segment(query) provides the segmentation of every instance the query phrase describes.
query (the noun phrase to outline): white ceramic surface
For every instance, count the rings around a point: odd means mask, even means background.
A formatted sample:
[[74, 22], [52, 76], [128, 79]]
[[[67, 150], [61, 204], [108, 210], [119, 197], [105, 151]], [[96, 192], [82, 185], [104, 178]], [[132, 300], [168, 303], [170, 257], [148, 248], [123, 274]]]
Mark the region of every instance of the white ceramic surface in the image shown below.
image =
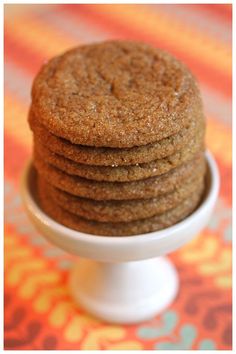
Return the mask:
[[205, 227], [212, 213], [219, 192], [219, 174], [217, 166], [211, 154], [207, 151], [206, 156], [208, 168], [207, 188], [205, 198], [197, 210], [184, 220], [175, 225], [160, 231], [140, 235], [125, 237], [110, 237], [91, 235], [72, 230], [56, 222], [43, 212], [37, 202], [35, 195], [35, 172], [31, 162], [26, 167], [22, 180], [22, 197], [30, 218], [41, 233], [51, 242], [68, 252], [89, 260], [80, 260], [73, 270], [70, 277], [70, 287], [75, 300], [93, 314], [107, 321], [117, 323], [129, 323], [138, 322], [150, 318], [164, 309], [173, 301], [178, 289], [178, 277], [174, 268], [166, 258], [154, 258], [174, 251], [188, 242]]
[[73, 269], [70, 275], [70, 288], [76, 302], [93, 314], [97, 317], [112, 323], [135, 323], [149, 319], [170, 305], [176, 296], [179, 288], [179, 284], [177, 272], [171, 262], [166, 257], [159, 257], [146, 260], [122, 263], [111, 263], [99, 262], [81, 259]]

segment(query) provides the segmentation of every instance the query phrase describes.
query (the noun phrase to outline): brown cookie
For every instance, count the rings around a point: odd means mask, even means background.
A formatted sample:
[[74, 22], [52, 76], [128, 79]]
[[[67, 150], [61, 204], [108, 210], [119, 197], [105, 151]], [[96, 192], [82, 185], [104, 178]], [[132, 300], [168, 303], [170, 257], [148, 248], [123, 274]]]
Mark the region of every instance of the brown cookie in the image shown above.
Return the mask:
[[198, 190], [201, 189], [204, 182], [204, 176], [196, 176], [194, 175], [184, 184], [172, 192], [163, 195], [157, 198], [126, 201], [96, 201], [89, 199], [76, 197], [50, 185], [47, 181], [39, 177], [40, 188], [45, 190], [44, 191], [48, 194], [55, 204], [57, 204], [66, 210], [70, 212], [86, 219], [102, 222], [128, 222], [136, 220], [148, 218], [158, 214], [161, 214], [169, 210], [174, 208], [185, 199]]
[[45, 189], [39, 183], [38, 190], [39, 200], [42, 208], [47, 214], [61, 224], [78, 231], [90, 234], [109, 236], [128, 236], [141, 234], [150, 232], [160, 230], [175, 224], [183, 219], [193, 212], [200, 202], [204, 191], [204, 185], [198, 190], [176, 207], [162, 214], [156, 215], [150, 218], [128, 222], [110, 223], [91, 221], [85, 219], [77, 215], [71, 213], [62, 208], [53, 201]]
[[176, 168], [165, 174], [158, 176], [138, 181], [128, 182], [99, 182], [90, 180], [77, 176], [73, 176], [59, 170], [51, 165], [46, 163], [41, 159], [35, 156], [34, 163], [39, 175], [45, 178], [50, 183], [56, 187], [69, 193], [78, 196], [98, 200], [117, 200], [144, 199], [153, 198], [165, 193], [171, 192], [183, 183], [185, 183], [192, 174], [196, 174], [203, 175], [205, 168], [205, 161], [203, 153], [198, 153], [192, 160]]
[[204, 139], [204, 131], [199, 131], [192, 139], [187, 146], [185, 146], [179, 151], [170, 156], [147, 163], [127, 166], [112, 167], [108, 166], [94, 166], [76, 163], [64, 157], [54, 153], [42, 145], [35, 139], [34, 154], [35, 159], [41, 159], [55, 167], [71, 175], [83, 177], [89, 179], [98, 181], [121, 182], [126, 182], [138, 180], [160, 175], [168, 172], [172, 169], [192, 159], [199, 151], [204, 150], [203, 143]]
[[32, 91], [32, 110], [41, 123], [53, 134], [66, 139], [75, 144], [94, 146], [128, 148], [152, 143], [175, 134], [179, 132], [188, 125], [190, 120], [202, 111], [202, 103], [196, 82], [189, 70], [179, 61], [167, 53], [143, 43], [128, 41], [109, 41], [105, 42], [80, 46], [54, 58], [44, 65], [34, 81]]
[[40, 144], [46, 147], [51, 151], [75, 162], [84, 164], [100, 166], [113, 166], [133, 165], [137, 163], [146, 163], [151, 161], [169, 156], [182, 149], [191, 140], [198, 130], [205, 129], [205, 121], [200, 111], [196, 118], [191, 120], [189, 124], [176, 134], [163, 139], [151, 144], [124, 149], [112, 148], [93, 147], [71, 144], [68, 140], [58, 137], [47, 130], [32, 113], [32, 110], [29, 114], [29, 123], [35, 138]]

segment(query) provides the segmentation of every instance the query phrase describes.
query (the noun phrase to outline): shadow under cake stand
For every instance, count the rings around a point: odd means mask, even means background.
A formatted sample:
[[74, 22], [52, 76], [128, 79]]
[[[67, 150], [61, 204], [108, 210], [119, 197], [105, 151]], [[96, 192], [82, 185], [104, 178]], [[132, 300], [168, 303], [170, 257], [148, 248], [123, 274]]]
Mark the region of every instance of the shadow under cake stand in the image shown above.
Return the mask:
[[81, 257], [72, 268], [69, 279], [69, 286], [74, 300], [90, 313], [108, 322], [128, 324], [143, 321], [153, 317], [172, 303], [179, 289], [178, 275], [172, 263], [164, 256], [178, 249], [188, 242], [202, 230], [208, 222], [216, 202], [219, 190], [219, 172], [215, 161], [210, 152], [206, 152], [207, 170], [206, 192], [203, 200], [197, 209], [188, 217], [176, 224], [163, 230], [135, 236], [117, 237], [97, 236], [76, 231], [68, 228], [58, 223], [51, 218], [40, 208], [35, 194], [35, 177], [36, 172], [31, 162], [28, 163], [23, 175], [21, 188], [23, 201], [30, 218], [42, 235], [58, 247], [74, 255]]

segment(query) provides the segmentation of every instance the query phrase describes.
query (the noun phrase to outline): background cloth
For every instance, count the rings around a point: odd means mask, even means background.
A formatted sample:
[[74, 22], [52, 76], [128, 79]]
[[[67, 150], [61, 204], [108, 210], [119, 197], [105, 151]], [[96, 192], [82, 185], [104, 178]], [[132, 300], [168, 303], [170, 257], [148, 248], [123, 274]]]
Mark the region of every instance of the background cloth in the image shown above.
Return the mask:
[[[5, 349], [151, 349], [231, 349], [231, 142], [231, 5], [5, 5], [5, 304]], [[180, 278], [180, 291], [174, 303], [161, 315], [145, 323], [129, 326], [108, 325], [92, 317], [73, 303], [67, 288], [67, 278], [72, 258], [43, 239], [30, 222], [24, 210], [20, 196], [20, 177], [32, 150], [32, 138], [27, 119], [32, 81], [40, 66], [50, 58], [71, 47], [84, 43], [116, 38], [135, 39], [145, 41], [169, 51], [187, 64], [199, 81], [204, 101], [207, 118], [207, 146], [216, 158], [221, 173], [221, 186], [219, 199], [213, 216], [208, 226], [195, 240], [170, 256], [177, 268]]]

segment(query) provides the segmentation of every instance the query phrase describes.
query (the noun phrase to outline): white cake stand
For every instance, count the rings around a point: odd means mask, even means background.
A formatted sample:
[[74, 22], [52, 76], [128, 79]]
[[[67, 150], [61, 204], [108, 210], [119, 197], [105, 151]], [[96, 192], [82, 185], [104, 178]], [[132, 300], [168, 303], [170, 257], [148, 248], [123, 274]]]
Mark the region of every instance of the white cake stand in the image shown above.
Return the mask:
[[106, 321], [114, 323], [133, 323], [143, 321], [151, 318], [162, 311], [173, 302], [179, 288], [178, 275], [172, 263], [163, 256], [181, 247], [199, 233], [206, 225], [212, 213], [219, 192], [219, 173], [215, 162], [211, 154], [207, 152], [206, 157], [208, 169], [206, 194], [203, 201], [196, 211], [184, 220], [173, 226], [160, 231], [135, 236], [123, 237], [109, 237], [92, 235], [78, 232], [63, 226], [52, 219], [42, 211], [35, 196], [35, 171], [30, 161], [25, 170], [22, 181], [22, 197], [28, 213], [31, 219], [39, 231], [52, 243], [70, 253], [81, 257], [71, 271], [69, 283], [71, 293], [76, 302], [92, 314]]

